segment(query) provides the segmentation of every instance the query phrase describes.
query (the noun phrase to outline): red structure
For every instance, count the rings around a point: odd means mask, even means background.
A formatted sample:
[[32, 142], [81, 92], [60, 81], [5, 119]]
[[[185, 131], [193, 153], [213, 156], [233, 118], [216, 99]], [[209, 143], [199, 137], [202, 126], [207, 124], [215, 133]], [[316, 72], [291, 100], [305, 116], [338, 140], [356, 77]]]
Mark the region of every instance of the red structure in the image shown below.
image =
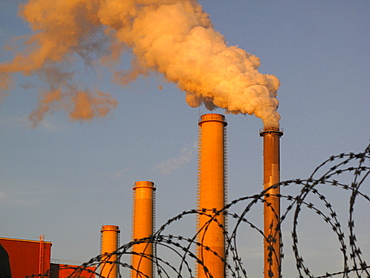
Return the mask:
[[93, 278], [97, 277], [96, 272], [96, 267], [85, 267], [73, 265], [59, 264], [52, 263], [50, 267], [50, 278], [65, 278], [70, 277], [89, 278]]
[[52, 243], [44, 241], [42, 236], [39, 241], [35, 240], [27, 240], [4, 238], [0, 238], [0, 243], [7, 252], [9, 257], [12, 278], [24, 278], [27, 276], [38, 274], [42, 274], [47, 271], [50, 267], [50, 263], [51, 249]]

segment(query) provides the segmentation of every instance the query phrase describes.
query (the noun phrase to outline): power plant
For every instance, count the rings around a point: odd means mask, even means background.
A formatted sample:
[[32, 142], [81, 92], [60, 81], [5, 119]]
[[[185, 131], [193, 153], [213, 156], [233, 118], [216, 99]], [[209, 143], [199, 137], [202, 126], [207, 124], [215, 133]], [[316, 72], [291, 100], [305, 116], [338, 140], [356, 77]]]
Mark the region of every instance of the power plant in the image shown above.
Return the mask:
[[[272, 74], [264, 74], [259, 70], [264, 62], [252, 52], [269, 53], [285, 81], [291, 110], [284, 115], [297, 128], [293, 137], [301, 133], [302, 122], [324, 122], [320, 127], [346, 136], [329, 148], [296, 148], [297, 140], [289, 147], [298, 151], [287, 156], [284, 174], [305, 172], [311, 161], [302, 156], [322, 155], [349, 142], [357, 145], [361, 137], [369, 135], [366, 124], [358, 124], [368, 117], [363, 86], [369, 63], [363, 62], [367, 42], [357, 26], [367, 26], [369, 18], [362, 4], [317, 7], [257, 2], [241, 9], [243, 1], [235, 1], [225, 9], [221, 1], [167, 0], [95, 0], [63, 1], [26, 0], [0, 2], [4, 25], [0, 27], [0, 45], [5, 52], [0, 54], [0, 98], [8, 97], [10, 106], [4, 109], [0, 123], [5, 127], [3, 148], [5, 156], [1, 169], [0, 205], [5, 208], [0, 218], [0, 234], [37, 236], [35, 240], [0, 237], [0, 278], [198, 278], [253, 277], [276, 278], [289, 277], [370, 277], [370, 219], [365, 217], [370, 203], [369, 184], [364, 181], [370, 177], [370, 144], [363, 152], [332, 154], [308, 176], [280, 182], [280, 139], [284, 133], [280, 126], [278, 93], [282, 81]], [[228, 186], [227, 129], [235, 126], [223, 114], [195, 112], [194, 127], [198, 129], [198, 171], [190, 178], [194, 149], [189, 147], [188, 116], [178, 104], [173, 91], [181, 93], [187, 105], [193, 108], [222, 111], [235, 115], [254, 115], [263, 121], [263, 129], [256, 130], [257, 146], [237, 136], [230, 146], [238, 155], [230, 169], [237, 173]], [[113, 116], [113, 125], [100, 122], [97, 127], [65, 129], [64, 113], [71, 122], [89, 123]], [[40, 230], [67, 241], [60, 252], [50, 252], [58, 245], [46, 240]], [[156, 229], [156, 194], [160, 194], [161, 217], [175, 213]], [[50, 256], [70, 253], [82, 261], [52, 260]], [[237, 35], [242, 38], [241, 44], [251, 45], [252, 49], [245, 50], [232, 43]], [[315, 103], [306, 115], [295, 118], [295, 111], [303, 112], [308, 103]], [[112, 115], [119, 103], [128, 103], [128, 110]], [[154, 182], [136, 175], [154, 171]], [[226, 11], [216, 15], [217, 25], [206, 9]], [[34, 128], [40, 125], [41, 131], [24, 133], [24, 125]], [[308, 67], [300, 53], [314, 57]], [[225, 14], [228, 18], [227, 26], [217, 29]], [[183, 143], [180, 155], [169, 154]], [[234, 37], [230, 41], [221, 29], [230, 31]], [[286, 34], [283, 26], [298, 25]], [[164, 93], [159, 99], [146, 91]], [[279, 51], [271, 51], [272, 38], [274, 42]], [[347, 107], [356, 107], [350, 118]], [[237, 198], [228, 201], [228, 190]], [[21, 22], [12, 16], [16, 8]], [[242, 127], [236, 127], [238, 134], [244, 137]], [[121, 231], [128, 242], [120, 243]], [[261, 144], [262, 153], [253, 156]], [[121, 223], [110, 223], [101, 223], [112, 219]], [[128, 205], [132, 192], [132, 211]], [[345, 99], [360, 99], [350, 104]], [[327, 194], [336, 188], [334, 197]], [[332, 116], [337, 109], [341, 117]], [[305, 136], [304, 145], [312, 138]], [[246, 196], [253, 186], [253, 195]], [[316, 55], [318, 43], [321, 55]], [[97, 239], [91, 240], [93, 230]], [[53, 114], [54, 120], [46, 121]]]
[[[198, 258], [202, 260], [205, 266], [198, 264], [197, 271], [198, 278], [209, 277], [210, 273], [213, 277], [222, 278], [226, 276], [225, 262], [227, 258], [225, 256], [225, 232], [227, 228], [225, 216], [224, 212], [217, 214], [225, 205], [226, 193], [226, 152], [225, 148], [226, 138], [226, 128], [227, 124], [223, 115], [217, 114], [204, 114], [200, 119], [198, 124], [200, 128], [199, 135], [198, 210], [202, 212], [198, 215], [197, 224], [198, 239], [199, 245], [197, 251]], [[280, 256], [280, 186], [272, 186], [280, 182], [280, 138], [283, 134], [283, 131], [275, 127], [266, 127], [259, 131], [262, 138], [263, 136], [263, 156], [264, 178], [263, 180], [265, 193], [264, 206], [264, 277], [281, 277]]]
[[[343, 248], [339, 249], [344, 257], [343, 270], [331, 270], [318, 277], [330, 277], [357, 272], [357, 277], [369, 276], [369, 268], [362, 256], [353, 230], [354, 224], [353, 206], [355, 196], [350, 202], [350, 208], [348, 232], [351, 237], [347, 238], [349, 243], [345, 242], [344, 226], [340, 224], [330, 202], [316, 189], [318, 185], [328, 185], [343, 189], [353, 195], [369, 199], [367, 195], [357, 191], [370, 172], [370, 166], [365, 166], [365, 158], [370, 158], [370, 146], [362, 153], [351, 153], [332, 156], [314, 170], [313, 174], [306, 180], [299, 179], [280, 182], [280, 141], [283, 131], [277, 127], [266, 127], [260, 130], [260, 135], [263, 139], [263, 190], [258, 194], [250, 196], [241, 196], [227, 203], [226, 129], [227, 123], [223, 115], [210, 113], [201, 116], [198, 122], [199, 130], [198, 177], [197, 208], [185, 211], [171, 218], [156, 230], [155, 225], [155, 196], [156, 188], [152, 181], [137, 181], [133, 187], [132, 232], [132, 241], [121, 246], [119, 240], [120, 228], [114, 225], [102, 225], [101, 230], [101, 253], [86, 263], [80, 265], [51, 262], [51, 242], [46, 242], [42, 235], [39, 241], [0, 238], [0, 275], [7, 278], [42, 277], [57, 278], [80, 277], [91, 278], [95, 277], [114, 278], [122, 277], [123, 271], [132, 278], [175, 277], [217, 278], [232, 277], [247, 277], [247, 266], [257, 267], [255, 274], [263, 268], [264, 278], [282, 277], [283, 246], [282, 242], [281, 225], [287, 214], [293, 215], [291, 239], [294, 254], [285, 265], [290, 272], [295, 266], [300, 276], [311, 272], [298, 247], [298, 214], [303, 208], [322, 218], [323, 222], [327, 223]], [[169, 226], [186, 216], [198, 218], [191, 218], [190, 224], [197, 231], [189, 237], [182, 231], [173, 233]], [[297, 196], [280, 193], [280, 185], [285, 186], [290, 185], [303, 185]], [[258, 244], [257, 251], [249, 246], [256, 243], [252, 234], [244, 235], [246, 226], [263, 238], [263, 244]], [[261, 211], [256, 212], [259, 220], [263, 220], [263, 225], [257, 225], [246, 215], [249, 211], [254, 219], [256, 215], [251, 209], [255, 204], [260, 205]], [[353, 180], [361, 182], [348, 183], [348, 175], [344, 175], [344, 181], [332, 180], [333, 175], [337, 178], [342, 173], [353, 173]], [[312, 199], [304, 200], [310, 192], [320, 202], [317, 206]], [[242, 259], [242, 253], [250, 255], [246, 265]], [[131, 264], [123, 262], [125, 257], [131, 259]], [[242, 212], [233, 210], [242, 204]], [[280, 208], [280, 199], [285, 201]], [[320, 169], [325, 166], [328, 171]], [[336, 159], [336, 165], [331, 164]]]
[[[211, 277], [218, 278], [225, 278], [227, 272], [226, 267], [227, 259], [225, 249], [225, 235], [227, 231], [227, 211], [223, 210], [225, 206], [227, 193], [226, 140], [226, 129], [227, 123], [224, 115], [211, 113], [200, 116], [198, 124], [199, 128], [198, 149], [198, 182], [197, 193], [196, 254], [197, 258], [196, 277], [201, 278]], [[279, 128], [267, 127], [259, 131], [263, 141], [264, 189], [264, 277], [280, 277], [281, 270], [280, 265], [280, 193], [279, 186], [274, 187], [280, 180], [280, 151], [279, 140], [283, 133]], [[156, 188], [152, 181], [136, 181], [133, 187], [132, 231], [131, 278], [154, 277], [153, 257], [154, 253], [152, 237], [155, 230], [155, 194]], [[98, 269], [101, 276], [107, 278], [117, 278], [119, 273], [116, 252], [119, 247], [119, 227], [114, 225], [103, 225], [101, 229], [101, 255]]]

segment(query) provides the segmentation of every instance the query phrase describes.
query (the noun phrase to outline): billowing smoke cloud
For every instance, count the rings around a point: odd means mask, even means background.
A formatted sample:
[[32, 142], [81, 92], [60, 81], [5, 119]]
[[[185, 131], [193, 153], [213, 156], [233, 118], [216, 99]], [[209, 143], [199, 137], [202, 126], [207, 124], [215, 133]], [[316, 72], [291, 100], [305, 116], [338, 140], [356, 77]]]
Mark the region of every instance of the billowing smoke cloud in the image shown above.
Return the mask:
[[[0, 88], [4, 91], [10, 88], [13, 74], [20, 72], [25, 75], [38, 75], [48, 87], [40, 90], [39, 106], [29, 116], [35, 126], [46, 114], [59, 109], [68, 111], [72, 120], [91, 120], [95, 117], [103, 117], [117, 105], [117, 101], [106, 92], [79, 89], [76, 73], [70, 69], [79, 57], [87, 66], [95, 67], [104, 65], [115, 71], [114, 80], [118, 83], [124, 85], [135, 80], [140, 75], [146, 75], [153, 71], [161, 73], [167, 80], [176, 84], [186, 95], [186, 100], [190, 107], [197, 107], [202, 104], [209, 110], [219, 107], [230, 113], [253, 114], [263, 120], [265, 126], [279, 126], [278, 102], [276, 98], [279, 82], [274, 75], [262, 74], [257, 71], [260, 64], [259, 58], [235, 46], [228, 46], [223, 36], [214, 29], [208, 16], [196, 0], [52, 0], [29, 0], [27, 4], [20, 6], [20, 14], [35, 32], [24, 40], [25, 50], [17, 53], [13, 60], [0, 65]], [[130, 70], [116, 70], [116, 62], [120, 60], [122, 54], [128, 51], [133, 54], [132, 66]]]

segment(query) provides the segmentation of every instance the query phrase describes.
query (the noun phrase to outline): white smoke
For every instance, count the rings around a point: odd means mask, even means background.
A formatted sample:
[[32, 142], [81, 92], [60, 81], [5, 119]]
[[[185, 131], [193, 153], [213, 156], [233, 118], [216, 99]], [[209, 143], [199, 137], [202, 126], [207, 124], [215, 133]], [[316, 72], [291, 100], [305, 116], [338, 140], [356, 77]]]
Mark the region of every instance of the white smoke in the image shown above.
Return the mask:
[[106, 92], [93, 92], [78, 88], [75, 73], [70, 70], [69, 66], [74, 63], [76, 57], [81, 57], [87, 66], [106, 66], [112, 69], [123, 53], [129, 50], [133, 55], [132, 68], [128, 71], [115, 71], [114, 80], [123, 85], [133, 81], [140, 75], [146, 75], [153, 71], [161, 73], [167, 80], [176, 84], [186, 95], [186, 101], [192, 108], [204, 104], [209, 111], [218, 106], [231, 113], [253, 114], [263, 120], [265, 126], [279, 127], [278, 101], [276, 97], [280, 82], [274, 75], [260, 74], [257, 70], [260, 64], [259, 58], [235, 46], [228, 46], [223, 36], [213, 28], [211, 21], [198, 2], [194, 0], [57, 0], [29, 0], [27, 4], [20, 6], [20, 15], [28, 22], [35, 33], [26, 40], [24, 51], [16, 54], [13, 60], [0, 65], [0, 87], [4, 91], [10, 88], [13, 74], [20, 72], [26, 75], [37, 75], [49, 85], [48, 90], [41, 91], [39, 105], [32, 113], [30, 118], [35, 125], [48, 113], [58, 109], [68, 110], [71, 119], [82, 120], [91, 120], [95, 117], [103, 117], [117, 105], [117, 101]]

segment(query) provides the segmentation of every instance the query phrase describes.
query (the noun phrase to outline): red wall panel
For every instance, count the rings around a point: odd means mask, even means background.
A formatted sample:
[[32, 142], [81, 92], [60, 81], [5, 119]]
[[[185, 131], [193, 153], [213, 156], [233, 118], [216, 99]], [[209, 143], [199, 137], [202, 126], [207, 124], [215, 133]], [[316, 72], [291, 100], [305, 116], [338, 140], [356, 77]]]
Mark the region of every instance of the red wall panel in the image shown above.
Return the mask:
[[[42, 245], [40, 241], [24, 240], [16, 239], [0, 238], [0, 243], [4, 248], [7, 252], [9, 256], [12, 278], [24, 278], [27, 276], [41, 274], [47, 271], [50, 267], [50, 263], [51, 249], [52, 243], [43, 241]], [[39, 255], [41, 251], [42, 256]]]
[[74, 278], [75, 275], [81, 278], [94, 278], [96, 277], [95, 273], [96, 269], [96, 267], [84, 267], [72, 265], [58, 264], [51, 263], [51, 269], [50, 278], [64, 278], [69, 277], [72, 273]]

